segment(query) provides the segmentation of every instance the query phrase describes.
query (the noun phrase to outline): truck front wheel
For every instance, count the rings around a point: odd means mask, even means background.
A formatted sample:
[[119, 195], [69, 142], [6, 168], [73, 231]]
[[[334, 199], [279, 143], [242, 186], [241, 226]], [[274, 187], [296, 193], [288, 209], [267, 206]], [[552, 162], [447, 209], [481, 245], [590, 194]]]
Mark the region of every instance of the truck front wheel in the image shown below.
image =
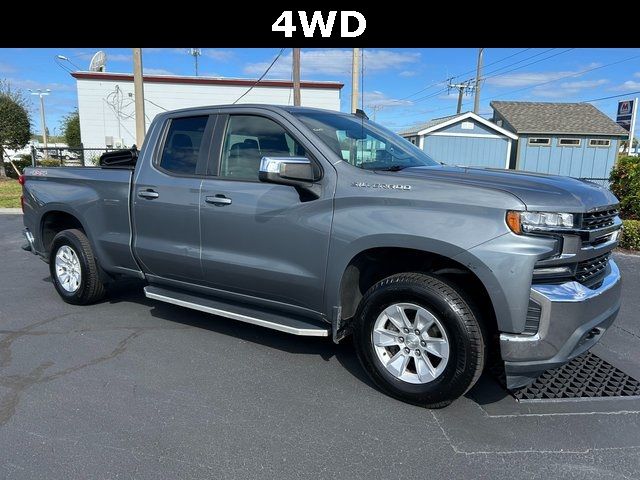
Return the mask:
[[52, 281], [58, 293], [64, 301], [71, 304], [82, 305], [94, 303], [104, 297], [105, 293], [104, 286], [99, 278], [97, 265], [88, 239], [82, 231], [75, 229], [60, 231], [54, 238], [50, 250], [49, 264]]
[[473, 386], [482, 372], [485, 356], [485, 343], [482, 332], [473, 304], [467, 296], [452, 285], [432, 275], [417, 273], [403, 273], [388, 277], [378, 282], [367, 291], [359, 306], [353, 329], [357, 354], [365, 370], [378, 387], [386, 393], [403, 401], [431, 408], [444, 407], [463, 394]]

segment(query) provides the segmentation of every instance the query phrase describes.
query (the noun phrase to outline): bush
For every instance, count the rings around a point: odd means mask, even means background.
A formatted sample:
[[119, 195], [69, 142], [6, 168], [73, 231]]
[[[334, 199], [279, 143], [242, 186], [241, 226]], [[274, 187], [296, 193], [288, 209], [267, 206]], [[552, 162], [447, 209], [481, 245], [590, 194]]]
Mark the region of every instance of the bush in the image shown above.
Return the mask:
[[640, 221], [636, 220], [623, 220], [623, 228], [622, 237], [619, 246], [622, 248], [630, 250], [636, 250], [640, 251]]
[[52, 159], [48, 158], [50, 159], [42, 159], [37, 161], [37, 165], [39, 166], [46, 167], [60, 167], [61, 165], [61, 161], [56, 159]]
[[[32, 163], [30, 155], [22, 155], [22, 160], [13, 160], [12, 162], [18, 169], [22, 173], [24, 172], [24, 168], [31, 166]], [[5, 169], [7, 177], [17, 179], [18, 176], [14, 169], [9, 162], [5, 162]]]
[[620, 157], [610, 175], [610, 190], [617, 196], [620, 201], [620, 216], [625, 219], [640, 220], [640, 157]]

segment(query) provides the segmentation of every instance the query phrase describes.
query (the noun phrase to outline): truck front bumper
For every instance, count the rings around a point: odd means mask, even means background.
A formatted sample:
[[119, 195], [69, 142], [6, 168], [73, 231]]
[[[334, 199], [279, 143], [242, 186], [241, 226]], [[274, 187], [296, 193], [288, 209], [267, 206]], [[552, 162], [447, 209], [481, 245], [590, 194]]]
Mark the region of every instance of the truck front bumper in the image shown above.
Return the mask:
[[531, 299], [540, 305], [541, 309], [539, 328], [537, 334], [529, 335], [501, 333], [500, 338], [501, 353], [504, 361], [508, 388], [512, 389], [521, 387], [530, 383], [546, 370], [560, 366], [588, 350], [600, 339], [606, 330], [613, 322], [620, 308], [621, 296], [621, 282], [619, 270], [612, 258], [608, 263], [607, 272], [601, 285], [594, 290], [574, 281], [556, 285], [538, 284], [531, 286]]

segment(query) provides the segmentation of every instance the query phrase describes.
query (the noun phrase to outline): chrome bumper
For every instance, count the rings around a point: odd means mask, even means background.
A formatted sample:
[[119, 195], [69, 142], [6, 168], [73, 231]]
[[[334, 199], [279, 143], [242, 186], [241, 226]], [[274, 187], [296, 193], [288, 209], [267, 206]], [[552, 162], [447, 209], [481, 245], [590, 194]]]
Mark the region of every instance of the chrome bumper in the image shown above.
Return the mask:
[[562, 365], [591, 348], [613, 322], [620, 308], [621, 296], [621, 281], [619, 269], [612, 259], [608, 263], [606, 276], [598, 289], [590, 289], [575, 281], [557, 285], [534, 285], [531, 289], [531, 298], [541, 306], [541, 315], [538, 333], [534, 335], [524, 335], [501, 333], [500, 340], [502, 357], [505, 362], [508, 388], [515, 388], [528, 384], [545, 370]]

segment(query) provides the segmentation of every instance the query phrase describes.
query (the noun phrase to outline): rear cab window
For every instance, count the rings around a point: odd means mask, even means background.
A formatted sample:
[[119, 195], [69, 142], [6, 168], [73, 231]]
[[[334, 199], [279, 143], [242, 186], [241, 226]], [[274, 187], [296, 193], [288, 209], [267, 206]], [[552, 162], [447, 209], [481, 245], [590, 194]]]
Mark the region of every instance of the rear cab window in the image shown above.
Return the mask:
[[184, 175], [196, 175], [198, 160], [206, 126], [209, 117], [205, 115], [203, 116], [176, 118], [170, 120], [164, 143], [158, 163], [159, 168], [171, 174]]

